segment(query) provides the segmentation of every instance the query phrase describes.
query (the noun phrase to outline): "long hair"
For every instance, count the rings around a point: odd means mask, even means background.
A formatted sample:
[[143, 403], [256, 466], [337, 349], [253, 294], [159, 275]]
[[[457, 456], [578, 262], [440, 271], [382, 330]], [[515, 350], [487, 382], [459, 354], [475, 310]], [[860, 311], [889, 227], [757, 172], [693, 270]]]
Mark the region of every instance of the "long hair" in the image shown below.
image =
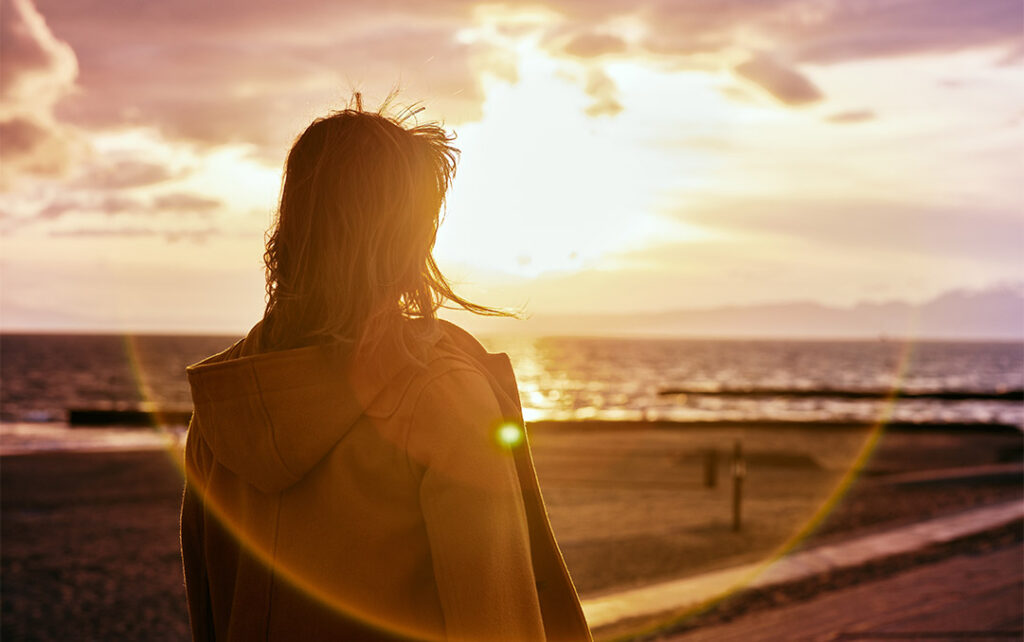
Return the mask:
[[420, 318], [435, 322], [437, 310], [444, 305], [486, 315], [508, 315], [502, 311], [473, 303], [456, 295], [432, 255], [442, 207], [455, 172], [458, 151], [452, 144], [455, 137], [436, 123], [404, 125], [414, 112], [408, 109], [395, 117], [384, 115], [387, 104], [376, 112], [363, 111], [360, 96], [355, 94], [356, 105], [315, 120], [296, 140], [287, 158], [279, 207], [265, 250], [267, 300], [261, 340], [265, 350], [278, 350], [317, 343], [339, 343], [362, 349], [371, 348], [384, 338], [403, 335], [396, 331], [403, 319]]

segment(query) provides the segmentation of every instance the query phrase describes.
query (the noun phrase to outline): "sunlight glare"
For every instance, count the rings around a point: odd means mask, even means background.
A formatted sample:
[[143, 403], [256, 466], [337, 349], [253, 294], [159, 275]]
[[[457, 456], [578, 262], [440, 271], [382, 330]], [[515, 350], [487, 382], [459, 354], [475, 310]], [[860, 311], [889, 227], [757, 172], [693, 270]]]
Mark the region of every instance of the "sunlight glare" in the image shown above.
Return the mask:
[[[694, 239], [700, 233], [659, 212], [666, 194], [681, 190], [684, 185], [699, 180], [703, 170], [701, 153], [652, 146], [642, 133], [650, 130], [628, 114], [588, 116], [585, 109], [593, 102], [581, 81], [589, 71], [575, 62], [557, 58], [542, 49], [528, 31], [514, 39], [502, 35], [502, 45], [515, 53], [516, 83], [482, 70], [485, 99], [482, 120], [457, 128], [462, 159], [436, 249], [441, 260], [527, 278], [551, 272], [571, 272], [594, 266], [610, 254], [640, 249], [656, 241]], [[615, 74], [627, 79], [638, 65], [622, 62], [615, 67]]]

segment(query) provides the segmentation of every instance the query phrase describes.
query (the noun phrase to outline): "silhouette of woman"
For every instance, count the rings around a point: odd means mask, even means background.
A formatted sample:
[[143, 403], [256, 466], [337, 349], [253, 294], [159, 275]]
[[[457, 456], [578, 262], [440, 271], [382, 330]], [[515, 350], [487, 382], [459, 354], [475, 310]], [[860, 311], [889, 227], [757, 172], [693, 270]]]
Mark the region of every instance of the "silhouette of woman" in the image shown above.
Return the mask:
[[453, 137], [437, 124], [407, 125], [409, 110], [397, 117], [364, 111], [357, 93], [356, 105], [313, 122], [296, 141], [288, 156], [277, 219], [265, 253], [268, 300], [263, 319], [236, 345], [187, 369], [195, 407], [185, 448], [186, 484], [181, 517], [181, 543], [192, 632], [194, 640], [366, 640], [391, 639], [512, 640], [590, 640], [590, 634], [546, 516], [524, 430], [514, 377], [506, 355], [488, 354], [468, 333], [435, 317], [445, 302], [481, 314], [501, 314], [456, 296], [431, 256], [441, 209], [456, 165]]

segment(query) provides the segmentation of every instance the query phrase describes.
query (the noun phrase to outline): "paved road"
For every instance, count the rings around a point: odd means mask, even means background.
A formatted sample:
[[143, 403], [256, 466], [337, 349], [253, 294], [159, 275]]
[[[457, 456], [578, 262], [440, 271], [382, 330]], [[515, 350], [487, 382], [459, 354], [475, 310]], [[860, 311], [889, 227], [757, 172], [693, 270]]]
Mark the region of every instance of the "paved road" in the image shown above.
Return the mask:
[[892, 577], [835, 591], [807, 602], [756, 613], [726, 624], [704, 628], [667, 639], [673, 642], [840, 641], [879, 641], [886, 640], [1000, 642], [1024, 640], [1024, 548], [1020, 544], [980, 554], [960, 555], [910, 570]]
[[599, 638], [613, 636], [622, 624], [641, 618], [658, 619], [658, 615], [696, 607], [717, 595], [728, 593], [733, 587], [744, 586], [761, 589], [790, 583], [832, 572], [858, 568], [873, 561], [895, 557], [949, 542], [1024, 519], [1024, 505], [1017, 501], [1009, 501], [927, 520], [790, 554], [775, 561], [765, 570], [759, 562], [584, 600], [583, 607], [591, 628]]

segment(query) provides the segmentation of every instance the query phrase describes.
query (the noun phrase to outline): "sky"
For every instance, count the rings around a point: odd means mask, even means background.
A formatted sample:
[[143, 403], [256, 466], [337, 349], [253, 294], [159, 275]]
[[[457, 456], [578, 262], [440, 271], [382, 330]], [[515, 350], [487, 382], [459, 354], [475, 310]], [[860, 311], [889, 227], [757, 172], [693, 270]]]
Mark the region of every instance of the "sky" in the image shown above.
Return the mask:
[[951, 290], [973, 290], [1024, 283], [1024, 6], [1017, 0], [567, 0], [536, 4], [393, 0], [375, 2], [146, 0], [0, 0], [0, 327], [6, 329], [207, 332], [241, 333], [261, 316], [264, 300], [262, 253], [288, 147], [313, 118], [346, 106], [354, 90], [372, 107], [397, 88], [399, 105], [422, 104], [417, 120], [442, 122], [456, 133], [461, 158], [435, 254], [462, 294], [481, 303], [519, 310], [528, 315], [632, 313], [800, 300], [842, 306], [864, 301], [924, 301]]

